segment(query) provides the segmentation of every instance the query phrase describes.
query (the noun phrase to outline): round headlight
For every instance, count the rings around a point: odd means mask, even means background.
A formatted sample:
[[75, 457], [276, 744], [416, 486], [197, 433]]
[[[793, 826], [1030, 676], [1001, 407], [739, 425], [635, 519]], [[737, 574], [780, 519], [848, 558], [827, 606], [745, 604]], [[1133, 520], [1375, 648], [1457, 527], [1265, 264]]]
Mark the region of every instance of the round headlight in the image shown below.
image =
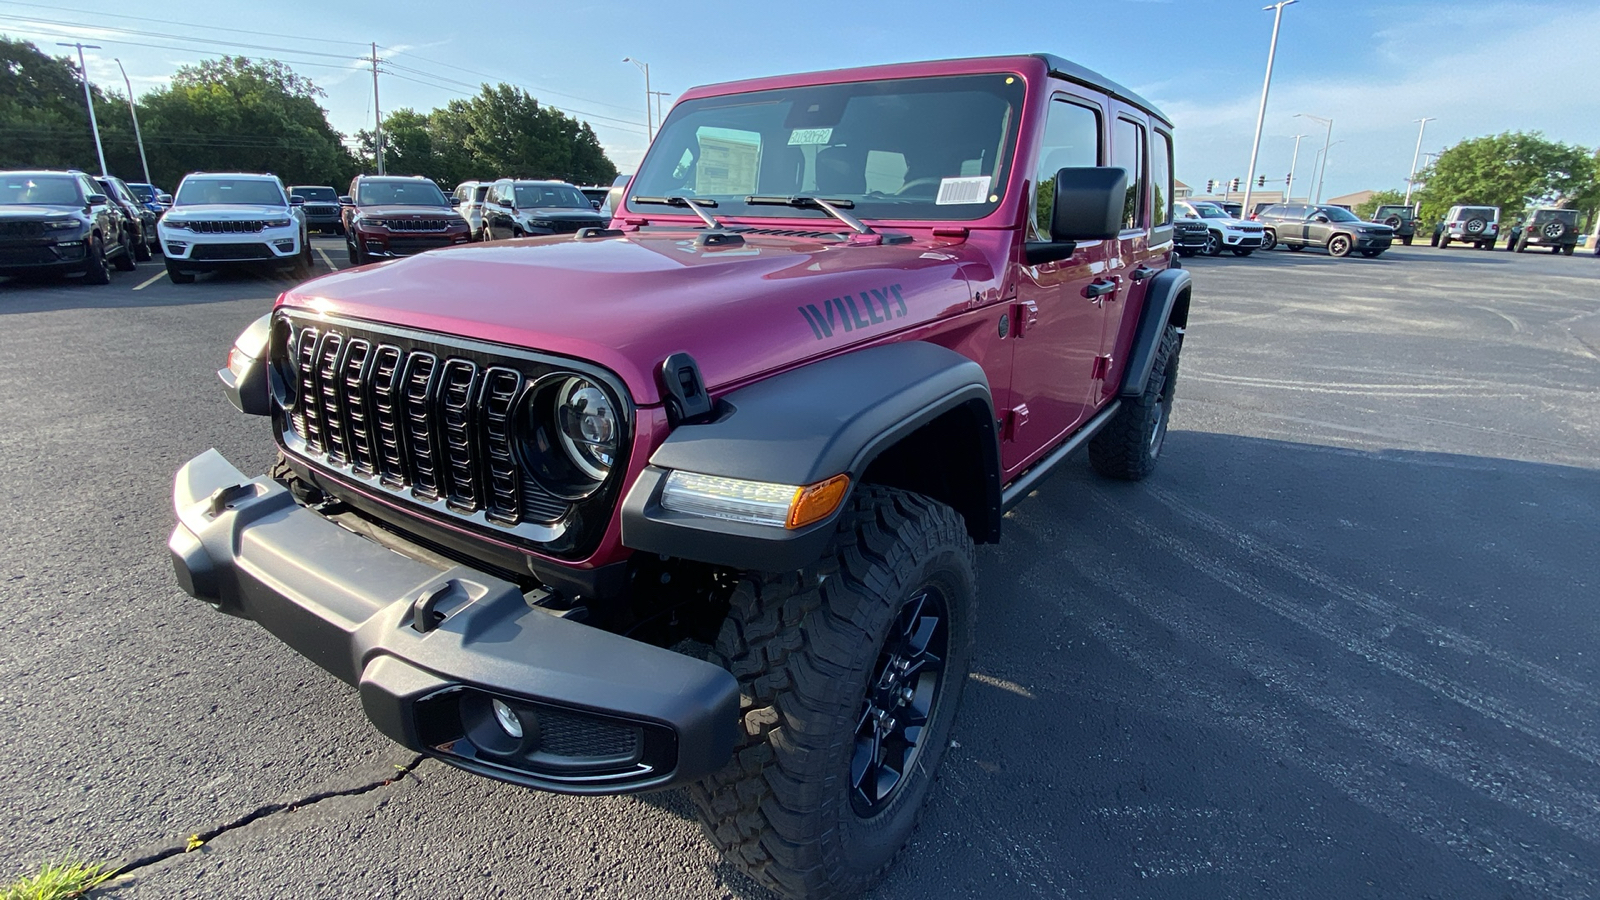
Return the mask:
[[555, 412], [557, 432], [563, 450], [578, 469], [597, 482], [605, 479], [613, 465], [618, 445], [618, 419], [609, 399], [600, 388], [580, 377], [572, 377], [563, 384], [557, 396]]

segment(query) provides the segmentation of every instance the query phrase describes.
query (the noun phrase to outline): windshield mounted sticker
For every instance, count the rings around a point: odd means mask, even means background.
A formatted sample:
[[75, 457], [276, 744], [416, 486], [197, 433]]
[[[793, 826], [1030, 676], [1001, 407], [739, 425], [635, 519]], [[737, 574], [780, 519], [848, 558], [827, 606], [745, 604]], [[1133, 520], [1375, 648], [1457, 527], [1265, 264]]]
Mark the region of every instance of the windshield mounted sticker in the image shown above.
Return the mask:
[[908, 312], [900, 284], [891, 284], [884, 288], [829, 299], [819, 308], [813, 303], [797, 308], [819, 341], [832, 337], [836, 328], [846, 332], [865, 328], [905, 316]]
[[827, 145], [830, 141], [833, 128], [797, 128], [792, 131], [787, 142], [788, 146]]
[[966, 177], [947, 177], [941, 179], [935, 201], [935, 205], [976, 204], [985, 202], [988, 193], [990, 180], [990, 176], [970, 176]]

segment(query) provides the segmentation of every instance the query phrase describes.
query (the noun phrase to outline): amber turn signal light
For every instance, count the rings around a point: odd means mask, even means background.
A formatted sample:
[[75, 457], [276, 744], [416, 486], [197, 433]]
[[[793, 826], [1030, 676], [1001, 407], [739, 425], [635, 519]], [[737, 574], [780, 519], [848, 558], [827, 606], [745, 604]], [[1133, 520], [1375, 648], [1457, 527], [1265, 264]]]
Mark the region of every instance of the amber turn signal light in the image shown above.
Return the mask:
[[839, 506], [847, 493], [849, 483], [849, 475], [841, 474], [824, 481], [800, 488], [791, 504], [785, 528], [794, 529], [803, 527], [829, 517]]

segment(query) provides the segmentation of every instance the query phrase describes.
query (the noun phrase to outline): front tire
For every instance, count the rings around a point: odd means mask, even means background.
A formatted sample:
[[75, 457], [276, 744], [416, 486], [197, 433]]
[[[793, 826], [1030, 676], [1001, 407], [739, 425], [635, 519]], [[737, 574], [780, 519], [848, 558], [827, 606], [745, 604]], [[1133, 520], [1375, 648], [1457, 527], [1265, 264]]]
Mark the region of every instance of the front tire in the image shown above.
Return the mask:
[[1108, 424], [1090, 440], [1088, 449], [1091, 465], [1102, 476], [1129, 481], [1141, 480], [1153, 472], [1163, 445], [1173, 404], [1182, 338], [1176, 327], [1168, 325], [1164, 330], [1145, 390], [1137, 399], [1123, 399], [1123, 405]]
[[91, 285], [104, 285], [109, 284], [111, 278], [105, 255], [103, 239], [100, 235], [93, 235], [86, 250], [86, 259], [83, 277], [83, 283]]
[[1351, 252], [1353, 248], [1353, 243], [1349, 236], [1339, 234], [1332, 237], [1328, 244], [1328, 251], [1331, 256], [1338, 257], [1347, 257]]
[[175, 284], [192, 284], [195, 280], [195, 274], [182, 271], [173, 259], [165, 258], [165, 266], [170, 279]]
[[1211, 257], [1218, 257], [1221, 253], [1223, 244], [1220, 235], [1214, 232], [1209, 232], [1206, 241], [1201, 251], [1205, 255]]
[[879, 880], [913, 829], [945, 747], [967, 674], [975, 626], [976, 590], [972, 542], [959, 513], [922, 495], [873, 485], [857, 486], [820, 561], [798, 572], [741, 574], [712, 657], [740, 680], [742, 727], [730, 765], [688, 789], [707, 836], [725, 856], [762, 885], [790, 899], [855, 896]]

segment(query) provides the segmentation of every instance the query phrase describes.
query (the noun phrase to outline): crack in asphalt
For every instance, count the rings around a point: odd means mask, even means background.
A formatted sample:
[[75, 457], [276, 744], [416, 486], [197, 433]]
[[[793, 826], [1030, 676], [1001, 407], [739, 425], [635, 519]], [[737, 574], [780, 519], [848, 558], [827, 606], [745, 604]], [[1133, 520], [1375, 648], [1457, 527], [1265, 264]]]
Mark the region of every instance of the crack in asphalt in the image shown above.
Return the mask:
[[[303, 798], [287, 802], [268, 804], [257, 808], [231, 821], [208, 830], [194, 833], [203, 846], [218, 837], [279, 813], [296, 811], [330, 799], [362, 795], [389, 786], [410, 776], [427, 757], [419, 754], [403, 766], [396, 766], [396, 774], [392, 777], [347, 789], [314, 793]], [[119, 880], [139, 870], [176, 856], [191, 852], [189, 845], [191, 838], [186, 838], [179, 843], [130, 860], [115, 870], [115, 879]]]

